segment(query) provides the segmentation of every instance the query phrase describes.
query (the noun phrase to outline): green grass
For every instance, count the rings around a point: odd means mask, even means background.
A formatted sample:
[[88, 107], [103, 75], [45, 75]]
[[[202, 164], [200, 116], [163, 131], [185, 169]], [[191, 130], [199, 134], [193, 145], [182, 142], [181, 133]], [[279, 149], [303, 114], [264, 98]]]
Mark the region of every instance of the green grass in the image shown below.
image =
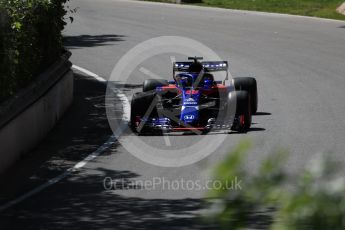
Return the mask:
[[[345, 0], [202, 0], [202, 3], [196, 3], [196, 5], [208, 6], [215, 7], [246, 10], [270, 12], [292, 14], [297, 15], [312, 16], [316, 17], [336, 19], [341, 20], [345, 20], [345, 15], [340, 14], [336, 12], [336, 8]], [[167, 0], [152, 0], [157, 1], [167, 2]]]

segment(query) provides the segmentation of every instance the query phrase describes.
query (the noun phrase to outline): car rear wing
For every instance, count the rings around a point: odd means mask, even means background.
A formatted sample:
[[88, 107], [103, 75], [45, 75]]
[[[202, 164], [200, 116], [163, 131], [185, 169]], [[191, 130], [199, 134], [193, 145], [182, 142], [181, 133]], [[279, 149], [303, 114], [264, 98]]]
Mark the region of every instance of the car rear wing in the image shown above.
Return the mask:
[[[200, 62], [203, 66], [208, 72], [223, 71], [227, 71], [228, 69], [228, 62], [226, 61], [206, 61], [204, 62]], [[191, 64], [195, 63], [193, 62], [174, 62], [173, 65], [173, 70], [176, 71], [187, 71]]]
[[[225, 81], [229, 79], [228, 74], [229, 76], [229, 72], [228, 70], [229, 66], [227, 61], [207, 61], [203, 62], [200, 62], [203, 66], [205, 70], [209, 72], [224, 71], [227, 73], [223, 82], [225, 85]], [[174, 62], [173, 65], [173, 76], [175, 79], [175, 72], [178, 71], [183, 72], [188, 70], [191, 64], [195, 63], [193, 62]]]

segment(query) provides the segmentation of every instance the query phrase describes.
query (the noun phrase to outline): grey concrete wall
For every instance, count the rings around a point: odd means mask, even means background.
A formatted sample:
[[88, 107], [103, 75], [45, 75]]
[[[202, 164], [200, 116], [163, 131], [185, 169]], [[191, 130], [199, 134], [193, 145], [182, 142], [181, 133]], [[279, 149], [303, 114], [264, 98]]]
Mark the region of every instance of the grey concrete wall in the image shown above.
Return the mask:
[[36, 146], [47, 134], [54, 126], [64, 113], [71, 103], [73, 99], [73, 72], [70, 70], [65, 72], [62, 77], [41, 96], [38, 99], [0, 129], [0, 173], [10, 167], [20, 156]]

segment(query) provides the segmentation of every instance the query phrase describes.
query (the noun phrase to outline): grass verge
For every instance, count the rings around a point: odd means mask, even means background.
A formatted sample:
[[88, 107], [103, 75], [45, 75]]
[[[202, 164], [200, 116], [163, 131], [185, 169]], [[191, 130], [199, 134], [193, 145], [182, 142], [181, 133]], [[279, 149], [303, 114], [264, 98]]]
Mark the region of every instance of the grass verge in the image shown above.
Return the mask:
[[[340, 14], [336, 12], [336, 8], [342, 4], [344, 0], [202, 0], [202, 3], [193, 3], [196, 5], [215, 7], [234, 9], [256, 11], [280, 13], [308, 16], [341, 20], [345, 20], [345, 15]], [[149, 1], [162, 2], [171, 2], [171, 0], [151, 0]]]

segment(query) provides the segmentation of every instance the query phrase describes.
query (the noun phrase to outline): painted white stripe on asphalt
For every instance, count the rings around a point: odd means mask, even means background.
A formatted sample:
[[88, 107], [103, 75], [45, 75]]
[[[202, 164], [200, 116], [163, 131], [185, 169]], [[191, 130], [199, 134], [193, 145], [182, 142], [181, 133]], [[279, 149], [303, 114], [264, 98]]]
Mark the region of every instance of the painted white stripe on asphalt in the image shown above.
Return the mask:
[[[121, 102], [123, 107], [123, 111], [122, 120], [128, 122], [130, 118], [130, 105], [128, 101], [128, 98], [119, 90], [116, 87], [112, 86], [113, 91], [116, 93], [119, 98]], [[84, 68], [74, 65], [71, 67], [73, 68], [88, 75], [93, 77], [99, 81], [101, 82], [108, 83], [108, 81], [107, 80], [92, 72]], [[109, 83], [111, 83], [110, 81]]]
[[[77, 170], [82, 168], [89, 162], [93, 160], [110, 147], [116, 140], [121, 133], [120, 131], [110, 136], [107, 141], [103, 144], [95, 151], [79, 162], [73, 167], [68, 169], [63, 173], [49, 180], [45, 183], [20, 196], [15, 199], [4, 204], [0, 206], [0, 212], [1, 212], [15, 205], [36, 194], [40, 192], [50, 186], [55, 184], [68, 176], [73, 172], [77, 171]], [[122, 123], [125, 124], [129, 120], [130, 108], [127, 97], [122, 93], [116, 90], [116, 92], [120, 98], [120, 100], [123, 104], [123, 114], [122, 118], [124, 122]], [[90, 76], [103, 83], [107, 83], [107, 80], [90, 71], [78, 66], [74, 65], [71, 67]], [[123, 130], [124, 126], [123, 124], [120, 130]]]
[[73, 68], [88, 75], [93, 77], [97, 80], [101, 82], [107, 82], [107, 80], [105, 80], [105, 79], [90, 71], [81, 67], [74, 65], [71, 67]]

